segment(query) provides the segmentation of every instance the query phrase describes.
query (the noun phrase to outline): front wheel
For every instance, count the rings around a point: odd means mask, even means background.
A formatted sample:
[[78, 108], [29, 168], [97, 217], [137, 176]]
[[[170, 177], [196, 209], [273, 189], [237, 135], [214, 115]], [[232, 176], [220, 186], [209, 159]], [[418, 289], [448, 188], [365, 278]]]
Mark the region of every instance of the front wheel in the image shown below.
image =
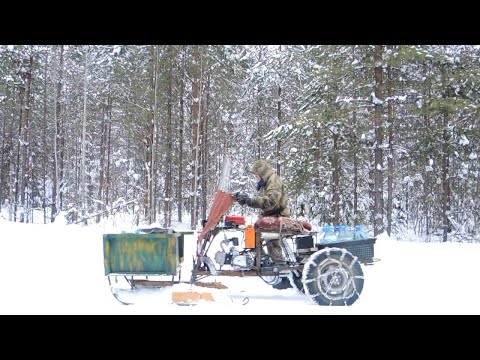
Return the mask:
[[364, 281], [364, 277], [362, 268], [358, 258], [344, 248], [324, 248], [311, 255], [304, 267], [302, 274], [302, 280], [305, 294], [309, 296], [313, 301], [319, 305], [348, 306], [353, 304], [359, 297], [363, 289]]

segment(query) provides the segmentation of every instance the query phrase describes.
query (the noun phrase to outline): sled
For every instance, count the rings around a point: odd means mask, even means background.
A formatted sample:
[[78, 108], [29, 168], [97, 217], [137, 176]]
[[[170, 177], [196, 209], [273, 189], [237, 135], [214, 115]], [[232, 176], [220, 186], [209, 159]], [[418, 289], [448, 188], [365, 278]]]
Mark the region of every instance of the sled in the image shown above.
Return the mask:
[[144, 228], [133, 233], [103, 234], [104, 273], [107, 277], [109, 287], [114, 297], [122, 304], [129, 305], [133, 303], [121, 299], [121, 293], [134, 293], [141, 288], [158, 288], [172, 285], [180, 282], [181, 274], [181, 262], [183, 261], [184, 235], [193, 233], [193, 231], [175, 231], [171, 229], [155, 228]]

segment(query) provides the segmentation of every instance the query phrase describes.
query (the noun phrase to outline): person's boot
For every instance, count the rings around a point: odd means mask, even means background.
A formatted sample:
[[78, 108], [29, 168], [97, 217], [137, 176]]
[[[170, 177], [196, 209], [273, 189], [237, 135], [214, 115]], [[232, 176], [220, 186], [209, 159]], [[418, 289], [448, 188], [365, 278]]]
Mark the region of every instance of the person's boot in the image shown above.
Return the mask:
[[283, 252], [278, 240], [269, 240], [266, 245], [269, 255], [273, 257], [276, 262], [283, 262], [284, 260], [283, 256]]

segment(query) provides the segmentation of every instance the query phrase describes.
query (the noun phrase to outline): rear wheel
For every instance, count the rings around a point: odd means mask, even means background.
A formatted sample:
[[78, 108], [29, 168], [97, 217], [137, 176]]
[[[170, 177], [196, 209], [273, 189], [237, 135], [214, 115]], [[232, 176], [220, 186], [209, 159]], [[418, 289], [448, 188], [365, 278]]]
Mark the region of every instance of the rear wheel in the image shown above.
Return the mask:
[[320, 305], [330, 305], [337, 306], [352, 305], [359, 297], [363, 289], [364, 281], [364, 277], [362, 268], [358, 258], [344, 248], [325, 248], [311, 255], [304, 267], [302, 275], [302, 279], [305, 293], [316, 303]]

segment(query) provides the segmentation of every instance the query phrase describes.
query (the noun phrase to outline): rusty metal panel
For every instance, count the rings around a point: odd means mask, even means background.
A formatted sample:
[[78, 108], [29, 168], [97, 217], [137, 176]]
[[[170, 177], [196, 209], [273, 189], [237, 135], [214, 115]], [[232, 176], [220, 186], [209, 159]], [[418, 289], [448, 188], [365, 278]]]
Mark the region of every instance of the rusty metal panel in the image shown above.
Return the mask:
[[104, 234], [103, 237], [104, 262], [105, 276], [113, 273], [117, 274], [176, 275], [179, 261], [179, 250], [177, 238], [174, 234], [164, 233], [152, 233], [148, 234], [124, 233], [122, 234]]

